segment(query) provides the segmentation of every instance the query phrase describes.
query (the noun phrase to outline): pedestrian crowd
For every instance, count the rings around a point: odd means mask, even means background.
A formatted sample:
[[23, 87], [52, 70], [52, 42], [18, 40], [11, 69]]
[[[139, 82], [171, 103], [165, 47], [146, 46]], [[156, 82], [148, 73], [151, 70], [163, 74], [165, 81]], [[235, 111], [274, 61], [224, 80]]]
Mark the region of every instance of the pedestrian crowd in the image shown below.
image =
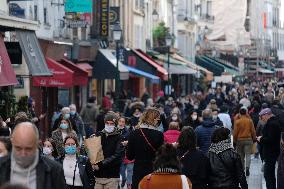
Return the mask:
[[29, 112], [19, 112], [12, 118], [0, 119], [0, 189], [12, 188], [35, 189], [116, 189], [120, 188], [137, 189], [248, 189], [247, 179], [250, 175], [250, 168], [251, 158], [257, 158], [261, 160], [267, 189], [284, 189], [284, 88], [278, 86], [274, 83], [267, 82], [259, 83], [255, 82], [241, 83], [236, 82], [228, 84], [219, 84], [214, 88], [209, 87], [208, 90], [198, 90], [189, 95], [178, 97], [174, 95], [166, 97], [161, 90], [156, 99], [151, 98], [146, 89], [141, 99], [125, 95], [114, 101], [109, 91], [103, 98], [102, 105], [98, 107], [96, 97], [89, 98], [87, 104], [78, 112], [74, 103], [67, 107], [58, 105], [48, 126], [50, 131], [44, 139], [37, 123], [46, 116], [43, 114], [37, 117], [34, 111], [35, 101], [31, 100]]

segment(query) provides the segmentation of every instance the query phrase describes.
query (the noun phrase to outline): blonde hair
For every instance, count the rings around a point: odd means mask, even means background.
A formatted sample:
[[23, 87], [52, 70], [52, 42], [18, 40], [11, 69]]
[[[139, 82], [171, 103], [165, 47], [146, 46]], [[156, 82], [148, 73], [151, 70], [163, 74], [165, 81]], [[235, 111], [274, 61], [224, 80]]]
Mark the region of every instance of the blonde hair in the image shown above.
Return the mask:
[[159, 119], [160, 119], [160, 113], [158, 109], [156, 108], [147, 108], [143, 113], [140, 118], [138, 126], [139, 125], [144, 124], [156, 127], [160, 126], [158, 125], [156, 125], [156, 120]]
[[180, 128], [179, 127], [179, 123], [177, 122], [170, 122], [169, 126], [169, 130], [179, 130]]

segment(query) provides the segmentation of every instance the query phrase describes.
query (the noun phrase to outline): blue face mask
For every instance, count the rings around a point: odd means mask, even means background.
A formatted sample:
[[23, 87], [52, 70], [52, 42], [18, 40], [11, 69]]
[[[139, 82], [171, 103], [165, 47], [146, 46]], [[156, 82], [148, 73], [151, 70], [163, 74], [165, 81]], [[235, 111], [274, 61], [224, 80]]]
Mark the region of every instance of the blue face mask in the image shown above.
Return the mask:
[[62, 129], [66, 129], [70, 126], [68, 124], [62, 123], [60, 125], [61, 130]]
[[70, 115], [72, 115], [72, 116], [76, 114], [76, 111], [72, 111], [71, 110]]
[[74, 145], [70, 146], [65, 147], [65, 153], [69, 155], [74, 155], [76, 152], [76, 146]]
[[70, 118], [70, 114], [68, 114], [70, 113], [66, 114], [62, 117], [65, 119], [69, 119]]

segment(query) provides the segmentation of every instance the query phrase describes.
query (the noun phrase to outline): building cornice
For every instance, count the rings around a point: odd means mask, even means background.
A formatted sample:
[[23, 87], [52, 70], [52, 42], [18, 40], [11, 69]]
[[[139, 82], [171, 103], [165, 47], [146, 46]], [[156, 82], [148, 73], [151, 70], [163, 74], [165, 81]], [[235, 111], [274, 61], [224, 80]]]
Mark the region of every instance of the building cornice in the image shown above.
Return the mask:
[[0, 27], [3, 26], [8, 28], [12, 28], [28, 30], [32, 30], [34, 31], [39, 29], [39, 25], [37, 21], [35, 21], [19, 18], [6, 15], [0, 15]]

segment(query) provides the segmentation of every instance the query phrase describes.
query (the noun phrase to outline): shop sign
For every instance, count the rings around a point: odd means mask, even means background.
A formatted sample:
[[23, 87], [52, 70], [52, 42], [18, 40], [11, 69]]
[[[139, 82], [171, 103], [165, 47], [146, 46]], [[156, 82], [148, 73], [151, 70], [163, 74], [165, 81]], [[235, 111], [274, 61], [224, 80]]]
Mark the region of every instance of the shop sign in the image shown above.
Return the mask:
[[84, 20], [72, 20], [68, 21], [68, 27], [71, 28], [83, 28], [87, 27], [87, 22]]
[[114, 25], [115, 23], [120, 22], [120, 7], [110, 7], [109, 15], [109, 19], [110, 25]]
[[66, 13], [71, 12], [89, 13], [93, 12], [92, 11], [92, 0], [66, 0], [64, 6], [65, 4], [65, 11]]
[[107, 38], [108, 37], [109, 29], [109, 0], [101, 0], [100, 9], [100, 36], [104, 38]]

